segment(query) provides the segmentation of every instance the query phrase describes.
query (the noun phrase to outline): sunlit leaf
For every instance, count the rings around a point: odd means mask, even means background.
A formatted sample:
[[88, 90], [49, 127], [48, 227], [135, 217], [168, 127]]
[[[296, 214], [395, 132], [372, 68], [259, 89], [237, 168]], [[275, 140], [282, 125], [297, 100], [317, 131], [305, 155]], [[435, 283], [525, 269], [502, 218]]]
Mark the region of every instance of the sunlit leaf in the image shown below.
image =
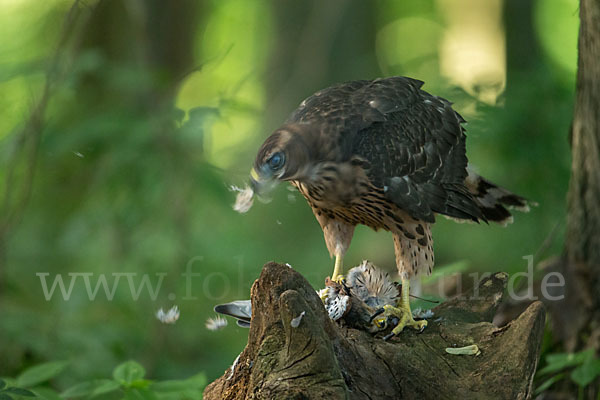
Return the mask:
[[143, 366], [138, 363], [134, 361], [130, 360], [118, 366], [114, 369], [113, 374], [114, 379], [124, 384], [130, 384], [135, 381], [140, 380], [144, 377], [146, 371]]
[[573, 381], [579, 386], [584, 387], [591, 383], [596, 377], [600, 375], [600, 359], [594, 359], [588, 358], [583, 364], [573, 370], [570, 376]]
[[561, 353], [549, 354], [546, 358], [547, 366], [537, 372], [539, 376], [549, 373], [556, 372], [562, 370], [566, 368], [580, 365], [586, 361], [589, 358], [593, 357], [594, 352], [592, 349], [584, 351], [577, 353]]
[[94, 381], [96, 383], [96, 387], [95, 387], [90, 395], [94, 396], [107, 393], [118, 389], [119, 387], [119, 383], [113, 380], [106, 379], [102, 380]]
[[28, 387], [44, 382], [58, 375], [65, 369], [68, 364], [68, 361], [54, 361], [34, 366], [25, 370], [25, 371], [18, 376], [17, 381], [17, 386]]
[[148, 388], [152, 382], [152, 381], [145, 379], [135, 379], [137, 380], [133, 380], [130, 384], [129, 382], [128, 387], [133, 388], [142, 388], [140, 389]]

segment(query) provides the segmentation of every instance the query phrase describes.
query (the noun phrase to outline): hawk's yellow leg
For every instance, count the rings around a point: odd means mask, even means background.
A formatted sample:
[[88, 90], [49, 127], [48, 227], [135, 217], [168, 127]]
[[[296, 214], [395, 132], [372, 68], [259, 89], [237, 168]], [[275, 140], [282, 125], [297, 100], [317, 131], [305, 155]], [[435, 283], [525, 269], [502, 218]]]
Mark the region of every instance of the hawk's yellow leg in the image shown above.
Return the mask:
[[336, 255], [335, 257], [335, 261], [333, 274], [331, 279], [334, 281], [341, 281], [343, 278], [343, 255]]
[[392, 332], [384, 337], [384, 341], [398, 334], [407, 326], [417, 330], [422, 331], [427, 325], [427, 321], [423, 320], [415, 321], [412, 315], [409, 299], [409, 279], [402, 279], [401, 299], [397, 307], [389, 305], [385, 305], [382, 311], [378, 313], [377, 317], [373, 319], [373, 323], [378, 327], [384, 328], [386, 325], [388, 320], [395, 319], [398, 321]]
[[[409, 279], [403, 279], [402, 282], [401, 299], [400, 308], [407, 312], [409, 317], [406, 326], [419, 330], [424, 329], [427, 325], [427, 321], [423, 320], [415, 321], [413, 318], [409, 300]], [[402, 331], [403, 327], [402, 327], [396, 332], [396, 328], [392, 331], [396, 334]]]
[[[343, 255], [336, 255], [335, 258], [335, 262], [333, 274], [331, 278], [332, 280], [340, 283], [344, 280], [343, 271]], [[325, 304], [326, 298], [326, 292], [325, 292], [320, 296], [322, 300]]]

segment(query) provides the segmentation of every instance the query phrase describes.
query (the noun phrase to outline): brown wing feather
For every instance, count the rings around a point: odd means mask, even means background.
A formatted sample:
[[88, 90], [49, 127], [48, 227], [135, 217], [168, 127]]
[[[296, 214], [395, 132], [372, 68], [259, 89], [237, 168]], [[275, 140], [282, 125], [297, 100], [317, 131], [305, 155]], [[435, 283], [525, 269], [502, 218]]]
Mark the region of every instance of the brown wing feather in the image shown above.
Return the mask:
[[402, 76], [371, 81], [356, 81], [331, 87], [319, 92], [305, 100], [287, 122], [319, 124], [323, 134], [328, 135], [338, 143], [338, 161], [345, 161], [357, 156], [364, 159], [368, 177], [375, 186], [384, 189], [387, 198], [415, 218], [433, 222], [435, 213], [477, 221], [485, 217], [464, 184], [467, 163], [464, 131], [461, 124], [465, 120], [452, 109], [450, 102], [421, 90], [422, 82]]

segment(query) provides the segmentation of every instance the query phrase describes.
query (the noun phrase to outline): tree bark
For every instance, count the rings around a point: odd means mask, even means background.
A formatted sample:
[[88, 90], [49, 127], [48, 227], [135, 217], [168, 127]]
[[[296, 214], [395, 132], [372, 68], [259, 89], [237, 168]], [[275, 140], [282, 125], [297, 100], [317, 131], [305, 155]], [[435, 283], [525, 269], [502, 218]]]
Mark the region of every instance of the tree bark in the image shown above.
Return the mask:
[[[388, 342], [382, 340], [383, 333], [374, 336], [364, 331], [351, 328], [344, 321], [337, 323], [331, 321], [314, 289], [299, 273], [284, 265], [268, 263], [251, 290], [253, 316], [247, 345], [234, 365], [204, 391], [204, 399], [309, 399], [313, 398], [352, 399], [461, 399], [528, 399], [531, 395], [531, 384], [538, 360], [545, 319], [544, 309], [540, 302], [533, 303], [515, 320], [500, 329], [490, 322], [501, 299], [508, 275], [500, 273], [482, 281], [476, 290], [444, 303], [433, 310], [435, 314], [422, 334], [408, 329]], [[445, 348], [466, 346], [476, 344], [481, 351], [480, 355], [450, 355]], [[290, 322], [304, 311], [305, 315], [295, 329]]]
[[589, 336], [588, 345], [600, 351], [600, 299], [597, 294], [600, 293], [600, 114], [600, 0], [582, 0], [580, 10], [581, 23], [579, 41], [579, 50], [576, 99], [571, 137], [572, 157], [572, 168], [568, 199], [566, 254], [567, 266], [570, 275], [578, 275], [580, 280], [589, 281], [587, 293], [589, 297], [584, 304], [591, 306], [587, 325]]
[[581, 0], [580, 9], [580, 20], [578, 68], [574, 115], [570, 136], [572, 160], [571, 175], [568, 197], [567, 230], [565, 249], [562, 259], [557, 262], [558, 267], [565, 276], [564, 300], [550, 305], [554, 337], [564, 344], [566, 350], [573, 351], [589, 348], [600, 350], [600, 263], [600, 70], [600, 0]]

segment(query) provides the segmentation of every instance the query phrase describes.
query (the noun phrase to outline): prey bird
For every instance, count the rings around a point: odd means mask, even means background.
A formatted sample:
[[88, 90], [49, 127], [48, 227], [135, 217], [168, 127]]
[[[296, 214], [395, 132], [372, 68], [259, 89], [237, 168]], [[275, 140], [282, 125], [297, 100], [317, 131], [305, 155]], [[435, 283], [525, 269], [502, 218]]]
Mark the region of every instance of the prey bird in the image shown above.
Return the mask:
[[[346, 279], [342, 282], [327, 280], [325, 288], [318, 291], [330, 319], [336, 321], [343, 318], [346, 326], [375, 333], [394, 328], [412, 316], [407, 313], [401, 315], [397, 312], [384, 317], [379, 316], [385, 313], [386, 308], [393, 307], [397, 305], [401, 290], [400, 285], [391, 280], [388, 273], [378, 268], [365, 259], [361, 264], [349, 270]], [[215, 306], [214, 311], [220, 314], [234, 317], [239, 326], [249, 328], [251, 324], [252, 310], [251, 300], [239, 300]], [[386, 340], [394, 336], [393, 331], [382, 338]], [[426, 312], [420, 316], [433, 316], [433, 312]], [[210, 319], [211, 324], [218, 319]]]
[[251, 174], [251, 186], [254, 194], [261, 195], [279, 181], [289, 181], [305, 197], [323, 231], [326, 245], [335, 262], [332, 280], [343, 280], [343, 258], [350, 244], [356, 224], [393, 232], [396, 265], [401, 281], [401, 294], [397, 307], [387, 306], [381, 320], [395, 316], [403, 322], [394, 328], [393, 334], [397, 334], [406, 326], [422, 330], [428, 321], [412, 319], [409, 301], [409, 279], [421, 273], [431, 274], [434, 258], [431, 228], [437, 214], [462, 221], [507, 223], [513, 220], [508, 208], [528, 210], [527, 200], [496, 185], [467, 168], [464, 120], [446, 99], [430, 94], [421, 89], [423, 82], [405, 77], [391, 77], [382, 79], [353, 81], [336, 85], [317, 92], [302, 102], [285, 123], [267, 138], [258, 151]]

